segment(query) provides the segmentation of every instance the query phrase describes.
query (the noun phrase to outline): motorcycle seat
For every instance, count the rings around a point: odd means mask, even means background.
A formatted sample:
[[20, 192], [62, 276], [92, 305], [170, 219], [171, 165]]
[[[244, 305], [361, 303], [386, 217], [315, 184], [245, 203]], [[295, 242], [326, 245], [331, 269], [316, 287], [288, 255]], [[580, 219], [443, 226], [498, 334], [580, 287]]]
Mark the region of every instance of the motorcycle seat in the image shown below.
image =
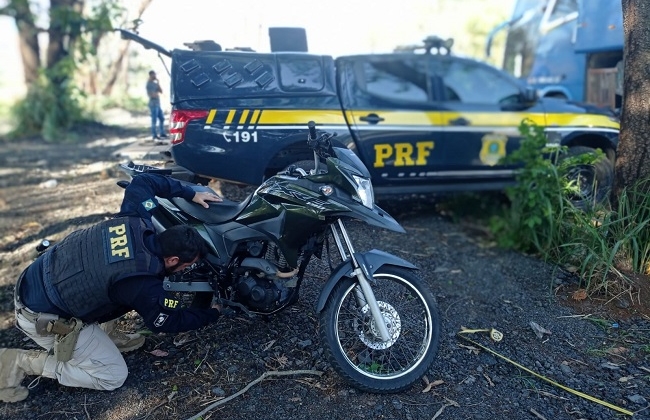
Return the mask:
[[176, 197], [170, 200], [179, 208], [190, 216], [203, 222], [211, 224], [219, 224], [233, 220], [247, 205], [252, 197], [252, 194], [241, 202], [237, 202], [226, 199], [220, 202], [209, 203], [209, 208], [205, 208], [201, 205], [184, 199], [179, 197]]

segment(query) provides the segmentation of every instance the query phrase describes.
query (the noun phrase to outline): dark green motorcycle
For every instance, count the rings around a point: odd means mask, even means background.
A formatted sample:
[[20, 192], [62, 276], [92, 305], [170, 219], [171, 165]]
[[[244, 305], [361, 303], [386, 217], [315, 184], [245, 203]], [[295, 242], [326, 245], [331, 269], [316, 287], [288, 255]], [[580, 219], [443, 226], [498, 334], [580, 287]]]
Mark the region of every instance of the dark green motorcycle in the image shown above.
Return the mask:
[[[327, 258], [340, 261], [322, 287], [316, 308], [320, 318], [320, 334], [329, 360], [339, 374], [356, 387], [364, 391], [385, 393], [401, 391], [409, 387], [426, 373], [438, 351], [440, 332], [440, 318], [435, 300], [429, 288], [416, 274], [416, 267], [408, 261], [382, 251], [355, 252], [343, 220], [353, 219], [398, 232], [405, 232], [395, 219], [374, 204], [373, 191], [368, 170], [352, 151], [332, 145], [331, 134], [316, 131], [314, 122], [309, 122], [308, 144], [314, 152], [314, 161], [306, 165], [304, 161], [268, 179], [242, 202], [224, 201], [206, 208], [180, 198], [159, 199], [158, 211], [154, 215], [154, 225], [161, 230], [177, 224], [193, 225], [206, 240], [210, 250], [208, 257], [185, 270], [164, 280], [165, 288], [171, 292], [192, 293], [194, 305], [208, 304], [214, 298], [220, 299], [222, 303], [244, 313], [270, 315], [295, 303], [308, 265], [312, 257], [323, 258], [334, 247], [339, 253]], [[191, 184], [196, 191], [206, 191], [208, 187]], [[133, 176], [137, 171], [132, 167], [124, 167]]]

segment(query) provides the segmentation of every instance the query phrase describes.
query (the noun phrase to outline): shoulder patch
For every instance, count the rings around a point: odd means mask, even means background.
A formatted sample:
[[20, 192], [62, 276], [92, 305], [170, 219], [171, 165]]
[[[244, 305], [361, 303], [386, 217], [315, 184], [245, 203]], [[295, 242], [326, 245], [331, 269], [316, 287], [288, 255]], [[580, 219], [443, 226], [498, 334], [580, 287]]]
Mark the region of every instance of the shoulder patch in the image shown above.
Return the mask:
[[163, 313], [159, 313], [154, 323], [154, 326], [159, 327], [161, 327], [165, 322], [168, 318], [168, 315]]
[[157, 207], [156, 204], [153, 199], [149, 199], [145, 201], [144, 201], [141, 203], [145, 209], [145, 210], [150, 211]]

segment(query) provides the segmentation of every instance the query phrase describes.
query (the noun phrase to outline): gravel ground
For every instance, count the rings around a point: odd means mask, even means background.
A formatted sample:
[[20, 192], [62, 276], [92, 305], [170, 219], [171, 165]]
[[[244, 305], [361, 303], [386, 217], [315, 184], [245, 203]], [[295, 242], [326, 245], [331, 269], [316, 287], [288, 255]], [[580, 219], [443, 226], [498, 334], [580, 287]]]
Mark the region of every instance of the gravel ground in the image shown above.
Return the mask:
[[[614, 311], [595, 298], [578, 305], [570, 298], [577, 285], [569, 279], [559, 280], [552, 267], [535, 258], [492, 247], [478, 231], [450, 221], [438, 212], [432, 199], [401, 198], [381, 202], [407, 230], [406, 236], [353, 223], [351, 234], [357, 250], [379, 248], [412, 261], [437, 298], [443, 329], [439, 354], [424, 381], [399, 394], [381, 395], [359, 392], [342, 381], [325, 360], [317, 334], [318, 318], [314, 307], [323, 279], [323, 265], [311, 266], [299, 302], [283, 313], [264, 319], [231, 318], [197, 331], [176, 335], [149, 335], [144, 348], [124, 355], [131, 374], [124, 385], [113, 393], [67, 388], [45, 377], [32, 389], [27, 401], [11, 404], [0, 403], [0, 419], [185, 419], [207, 410], [202, 418], [350, 420], [357, 419], [591, 419], [612, 419], [626, 416], [615, 409], [634, 411], [634, 418], [650, 418], [650, 321], [632, 301], [619, 299]], [[72, 230], [96, 222], [118, 210], [122, 192], [114, 183], [123, 176], [115, 169], [116, 160], [111, 155], [127, 142], [141, 142], [137, 132], [116, 133], [99, 130], [86, 144], [50, 146], [36, 140], [18, 145], [3, 144], [0, 153], [0, 347], [35, 348], [13, 325], [12, 294], [16, 276], [32, 258], [35, 244], [43, 237], [57, 240]], [[484, 332], [468, 335], [474, 344], [458, 337], [461, 328], [496, 329], [504, 335], [497, 343]], [[143, 324], [133, 312], [122, 319], [120, 327], [126, 331], [138, 331]], [[245, 191], [226, 185], [223, 193], [234, 198]], [[286, 373], [253, 382], [266, 372]], [[538, 337], [531, 322], [546, 330]], [[594, 398], [581, 398], [569, 388]], [[546, 381], [537, 375], [567, 387], [563, 388]]]

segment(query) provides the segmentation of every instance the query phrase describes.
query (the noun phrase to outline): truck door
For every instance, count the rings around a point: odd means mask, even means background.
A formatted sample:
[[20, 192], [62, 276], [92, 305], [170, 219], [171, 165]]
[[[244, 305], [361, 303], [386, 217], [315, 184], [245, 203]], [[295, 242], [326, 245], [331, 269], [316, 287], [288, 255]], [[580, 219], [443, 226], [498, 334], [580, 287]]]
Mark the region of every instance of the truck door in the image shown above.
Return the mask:
[[444, 163], [444, 169], [452, 173], [463, 174], [468, 180], [473, 178], [477, 181], [483, 178], [511, 177], [513, 173], [512, 168], [499, 164], [502, 158], [519, 147], [520, 136], [519, 129], [522, 120], [527, 118], [542, 126], [546, 124], [543, 106], [536, 101], [529, 103], [524, 103], [523, 86], [513, 78], [483, 63], [451, 56], [432, 56], [432, 70], [441, 82], [443, 101], [442, 122], [445, 126], [444, 140], [448, 158]]
[[337, 59], [340, 99], [357, 148], [357, 152], [371, 172], [375, 188], [387, 192], [387, 188], [393, 188], [397, 192], [406, 192], [398, 188], [402, 184], [411, 184], [426, 180], [429, 173], [444, 160], [437, 143], [441, 134], [440, 113], [433, 96], [433, 91], [428, 69], [428, 56], [419, 54], [391, 54], [344, 57]]

